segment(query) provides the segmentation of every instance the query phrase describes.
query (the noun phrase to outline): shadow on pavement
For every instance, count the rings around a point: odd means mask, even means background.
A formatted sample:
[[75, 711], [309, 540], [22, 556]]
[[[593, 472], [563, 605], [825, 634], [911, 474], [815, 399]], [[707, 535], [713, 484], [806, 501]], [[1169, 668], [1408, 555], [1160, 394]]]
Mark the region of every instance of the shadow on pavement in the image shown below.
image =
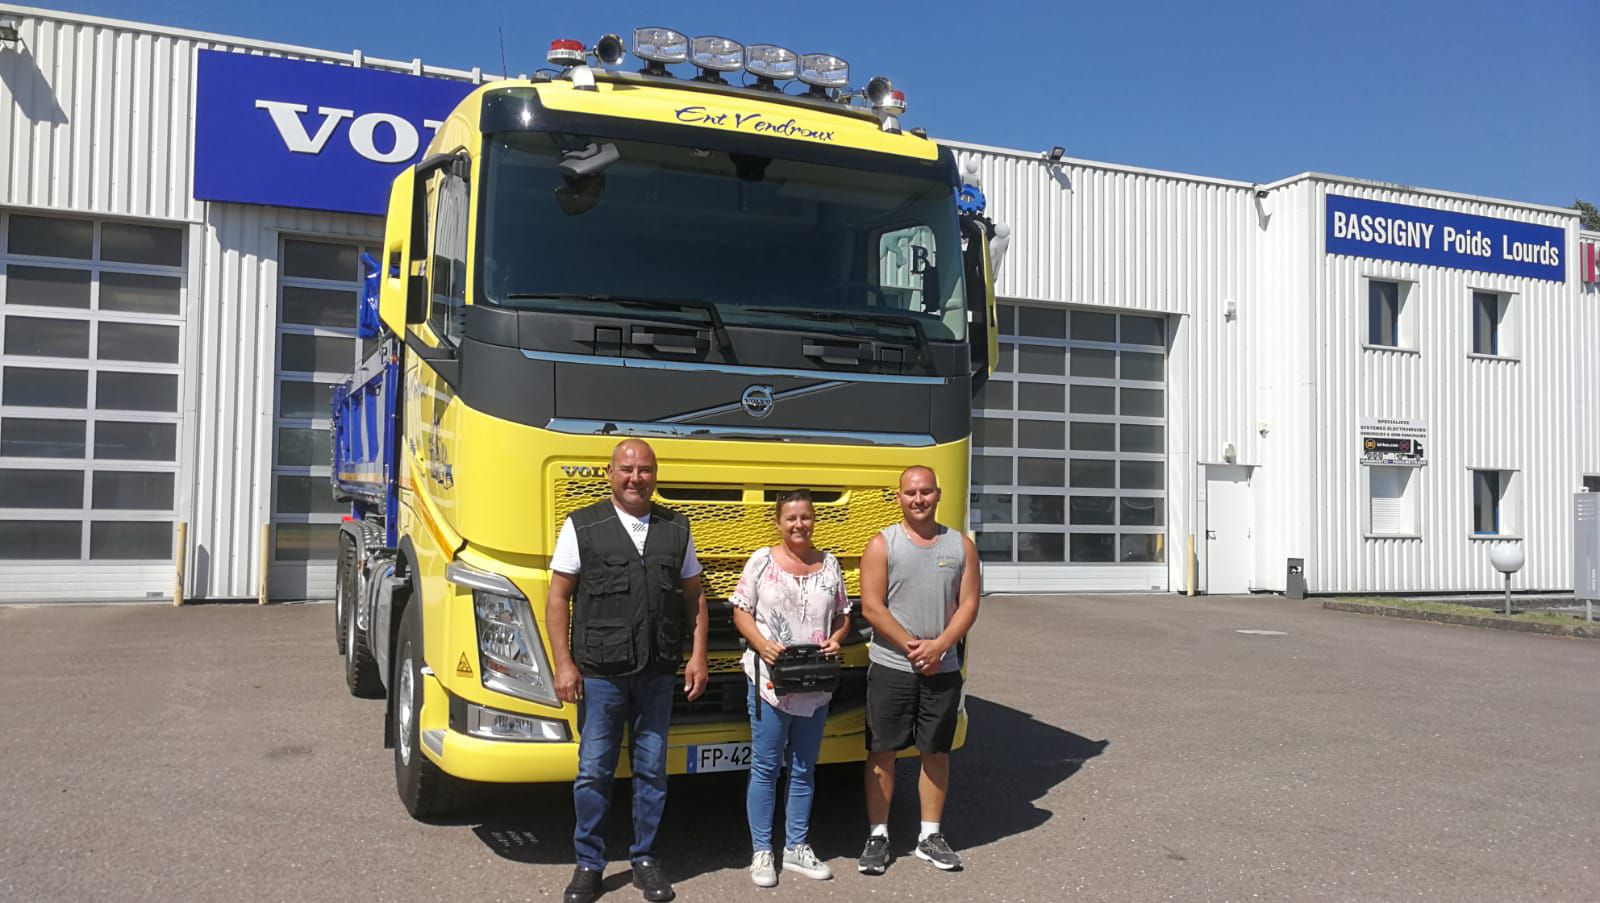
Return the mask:
[[[1110, 741], [1092, 740], [1035, 719], [1029, 713], [970, 695], [965, 701], [971, 724], [965, 747], [953, 755], [951, 796], [943, 821], [946, 834], [958, 849], [982, 846], [1037, 828], [1055, 815], [1037, 803], [1106, 749]], [[671, 781], [666, 814], [660, 830], [658, 853], [671, 879], [681, 880], [712, 871], [747, 868], [751, 855], [745, 804], [746, 776], [741, 773], [673, 777]], [[496, 855], [517, 862], [535, 864], [571, 864], [573, 816], [569, 784], [510, 788], [479, 787], [473, 817], [442, 821], [437, 824], [471, 825], [473, 833]], [[861, 764], [852, 763], [820, 767], [808, 838], [821, 859], [855, 858], [866, 833]], [[900, 761], [890, 824], [896, 855], [910, 854], [920, 822], [916, 791], [919, 764], [915, 758]], [[607, 838], [612, 863], [606, 879], [607, 890], [629, 883], [626, 861], [631, 835], [631, 783], [624, 780], [616, 782]], [[775, 844], [783, 842], [783, 802], [780, 798], [773, 837]]]

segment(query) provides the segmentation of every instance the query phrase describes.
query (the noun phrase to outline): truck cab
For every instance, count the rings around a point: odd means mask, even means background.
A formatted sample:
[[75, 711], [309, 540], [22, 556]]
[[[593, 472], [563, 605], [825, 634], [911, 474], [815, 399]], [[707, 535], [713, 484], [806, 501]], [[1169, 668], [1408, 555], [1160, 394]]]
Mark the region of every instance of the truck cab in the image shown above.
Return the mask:
[[[413, 815], [435, 814], [451, 805], [456, 782], [570, 782], [577, 770], [576, 708], [556, 699], [542, 616], [556, 534], [568, 513], [609, 495], [604, 467], [622, 437], [650, 440], [661, 460], [657, 500], [690, 519], [711, 606], [711, 684], [699, 700], [676, 699], [668, 765], [677, 774], [724, 761], [699, 752], [749, 741], [740, 641], [726, 602], [750, 553], [777, 540], [771, 510], [776, 493], [804, 485], [816, 497], [817, 545], [837, 554], [855, 596], [860, 554], [873, 533], [900, 519], [893, 492], [899, 472], [914, 463], [935, 467], [945, 488], [941, 521], [965, 529], [971, 396], [995, 360], [994, 301], [988, 243], [993, 231], [949, 150], [899, 125], [904, 99], [883, 79], [852, 93], [842, 60], [790, 58], [808, 89], [784, 92], [782, 55], [688, 38], [662, 28], [635, 32], [643, 72], [616, 70], [620, 38], [552, 44], [553, 76], [491, 83], [468, 95], [437, 131], [424, 159], [394, 180], [381, 259], [373, 259], [366, 321], [379, 347], [335, 398], [335, 494], [353, 506], [341, 534], [336, 627], [352, 692], [385, 696], [400, 795]], [[861, 760], [866, 654], [857, 630], [824, 738], [821, 762]], [[698, 75], [678, 78], [666, 69], [679, 44]], [[729, 84], [733, 58], [754, 87]]]

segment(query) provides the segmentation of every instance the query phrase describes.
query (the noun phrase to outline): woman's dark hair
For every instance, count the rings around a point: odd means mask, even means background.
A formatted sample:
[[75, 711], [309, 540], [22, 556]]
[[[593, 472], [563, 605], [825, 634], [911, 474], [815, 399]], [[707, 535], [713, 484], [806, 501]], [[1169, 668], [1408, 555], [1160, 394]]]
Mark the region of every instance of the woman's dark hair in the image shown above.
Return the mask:
[[810, 489], [800, 488], [777, 494], [774, 511], [774, 518], [781, 517], [783, 507], [787, 504], [795, 502], [804, 502], [810, 506], [814, 506]]

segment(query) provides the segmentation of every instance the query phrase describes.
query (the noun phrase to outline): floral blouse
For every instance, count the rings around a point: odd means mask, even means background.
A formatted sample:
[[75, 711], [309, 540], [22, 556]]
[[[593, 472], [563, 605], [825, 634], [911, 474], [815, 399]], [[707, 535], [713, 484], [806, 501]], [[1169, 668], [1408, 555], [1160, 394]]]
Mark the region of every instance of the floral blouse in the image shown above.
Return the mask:
[[[851, 610], [841, 569], [834, 555], [825, 552], [821, 568], [810, 574], [799, 576], [786, 572], [776, 563], [770, 547], [757, 550], [746, 564], [740, 581], [730, 598], [732, 604], [754, 615], [759, 632], [768, 639], [784, 645], [821, 644], [827, 640], [835, 617]], [[824, 692], [796, 693], [778, 697], [765, 679], [757, 680], [756, 664], [764, 664], [754, 649], [747, 649], [741, 659], [746, 677], [759, 685], [761, 697], [781, 711], [807, 718], [828, 701], [831, 694]]]

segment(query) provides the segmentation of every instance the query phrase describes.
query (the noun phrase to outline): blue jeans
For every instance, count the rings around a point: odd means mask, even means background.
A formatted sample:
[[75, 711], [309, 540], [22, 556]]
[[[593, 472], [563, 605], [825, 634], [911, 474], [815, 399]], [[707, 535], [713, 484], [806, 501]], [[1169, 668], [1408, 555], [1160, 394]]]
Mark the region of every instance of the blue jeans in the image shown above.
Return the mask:
[[626, 725], [631, 736], [630, 763], [632, 768], [634, 837], [629, 859], [636, 861], [652, 854], [667, 794], [666, 750], [675, 675], [648, 673], [619, 678], [584, 678], [580, 718], [579, 765], [573, 791], [576, 822], [574, 837], [577, 864], [601, 870], [606, 866], [605, 834], [612, 787]]
[[752, 751], [747, 801], [747, 811], [754, 851], [772, 850], [772, 828], [779, 772], [787, 765], [788, 775], [785, 829], [785, 845], [790, 848], [806, 843], [815, 787], [815, 770], [828, 711], [826, 703], [809, 717], [800, 717], [781, 711], [759, 697], [755, 684], [751, 682], [749, 690], [749, 710], [751, 715]]

